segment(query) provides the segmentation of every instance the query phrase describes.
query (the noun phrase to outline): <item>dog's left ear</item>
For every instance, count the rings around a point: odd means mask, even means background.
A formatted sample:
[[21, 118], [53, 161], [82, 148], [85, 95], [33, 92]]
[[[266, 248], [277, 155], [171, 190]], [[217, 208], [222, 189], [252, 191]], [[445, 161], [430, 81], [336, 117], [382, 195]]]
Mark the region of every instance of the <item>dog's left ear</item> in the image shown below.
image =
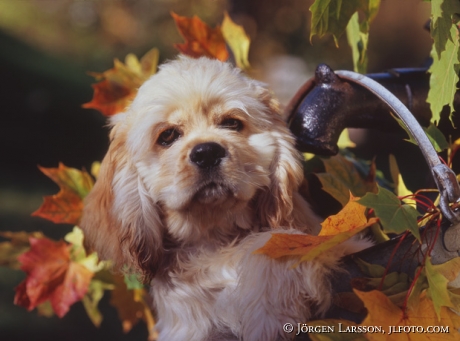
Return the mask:
[[[273, 228], [286, 227], [305, 229], [305, 226], [297, 226], [308, 223], [308, 217], [313, 215], [307, 203], [303, 201], [298, 193], [298, 189], [302, 182], [304, 177], [300, 154], [295, 148], [295, 140], [284, 122], [278, 102], [267, 89], [261, 86], [257, 86], [257, 90], [259, 99], [266, 107], [272, 124], [270, 128], [272, 136], [275, 142], [275, 150], [273, 159], [270, 165], [270, 187], [258, 197], [256, 204], [256, 210], [259, 216], [259, 220], [262, 225], [269, 226]], [[307, 215], [306, 219], [302, 219], [302, 215]]]

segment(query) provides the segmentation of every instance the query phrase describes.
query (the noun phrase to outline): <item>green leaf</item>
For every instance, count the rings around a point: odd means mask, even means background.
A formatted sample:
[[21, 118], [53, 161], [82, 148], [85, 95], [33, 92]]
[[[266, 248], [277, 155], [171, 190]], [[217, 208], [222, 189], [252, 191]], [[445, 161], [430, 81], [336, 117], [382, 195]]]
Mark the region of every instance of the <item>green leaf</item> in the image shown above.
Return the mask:
[[345, 31], [345, 29], [351, 17], [360, 7], [360, 0], [349, 0], [345, 1], [339, 0], [316, 0], [310, 8], [312, 15], [311, 30], [310, 39], [315, 35], [321, 37], [330, 32], [333, 35], [336, 45], [338, 45], [338, 40]]
[[431, 123], [429, 127], [424, 129], [430, 141], [437, 152], [441, 152], [449, 148], [449, 144], [446, 139], [444, 135], [435, 125]]
[[[449, 144], [446, 139], [443, 133], [437, 128], [435, 124], [431, 123], [427, 128], [422, 127], [424, 131], [431, 143], [434, 149], [439, 153], [448, 148], [449, 148]], [[413, 137], [408, 128], [400, 118], [393, 114], [392, 115], [393, 117], [404, 130], [405, 130], [409, 137], [410, 138], [405, 140], [418, 146], [417, 141]]]
[[139, 289], [143, 289], [144, 287], [144, 285], [138, 280], [138, 276], [135, 274], [125, 274], [124, 277], [124, 281], [126, 285], [128, 290]]
[[372, 21], [378, 11], [380, 0], [316, 0], [310, 8], [312, 14], [310, 39], [315, 35], [321, 37], [330, 32], [333, 35], [336, 45], [338, 45], [338, 40], [345, 31], [350, 19], [357, 11], [361, 11], [364, 15], [364, 21], [361, 23], [362, 27], [362, 32], [368, 32], [368, 28], [370, 21]]
[[358, 200], [359, 203], [367, 207], [373, 208], [377, 217], [379, 218], [385, 232], [389, 233], [393, 232], [399, 234], [409, 230], [420, 241], [420, 235], [418, 227], [417, 218], [420, 214], [416, 209], [409, 205], [402, 203], [398, 197], [389, 191], [379, 186], [378, 187], [378, 194], [368, 193], [365, 196]]
[[352, 16], [346, 28], [347, 37], [348, 43], [352, 50], [352, 56], [354, 68], [354, 71], [362, 74], [366, 73], [368, 61], [367, 54], [367, 49], [369, 32], [368, 31], [369, 26], [365, 21], [361, 26], [359, 23], [358, 16], [358, 12], [355, 12]]
[[441, 317], [440, 312], [442, 306], [449, 307], [454, 307], [450, 297], [449, 292], [447, 289], [447, 285], [449, 282], [449, 280], [435, 269], [431, 262], [431, 258], [427, 257], [425, 264], [425, 268], [426, 274], [428, 281], [429, 286], [427, 292], [433, 303], [439, 321]]
[[457, 35], [453, 34], [451, 28], [458, 20], [457, 19], [460, 13], [460, 1], [432, 0], [430, 31], [434, 41], [434, 45], [438, 58], [440, 58], [442, 52], [445, 50], [448, 40], [453, 41]]
[[370, 264], [359, 258], [354, 258], [355, 264], [356, 262], [360, 269], [365, 275], [375, 278], [382, 278], [385, 272], [385, 267], [382, 266], [377, 264]]
[[434, 51], [436, 47], [433, 47], [432, 53], [433, 63], [428, 71], [431, 73], [430, 80], [430, 88], [426, 102], [430, 103], [430, 108], [432, 112], [432, 122], [439, 122], [442, 109], [446, 105], [450, 105], [450, 115], [454, 110], [454, 105], [453, 105], [455, 93], [457, 89], [456, 85], [459, 80], [458, 74], [459, 56], [459, 34], [457, 26], [451, 24], [450, 33], [454, 40], [447, 40], [445, 44], [445, 50], [439, 55]]
[[[423, 269], [420, 274], [415, 283], [409, 295], [408, 302], [407, 307], [408, 305], [408, 308], [415, 311], [418, 310], [419, 305], [420, 301], [420, 297], [423, 291], [428, 288], [428, 281], [426, 276], [425, 269]], [[417, 268], [416, 272], [418, 272], [420, 268]]]

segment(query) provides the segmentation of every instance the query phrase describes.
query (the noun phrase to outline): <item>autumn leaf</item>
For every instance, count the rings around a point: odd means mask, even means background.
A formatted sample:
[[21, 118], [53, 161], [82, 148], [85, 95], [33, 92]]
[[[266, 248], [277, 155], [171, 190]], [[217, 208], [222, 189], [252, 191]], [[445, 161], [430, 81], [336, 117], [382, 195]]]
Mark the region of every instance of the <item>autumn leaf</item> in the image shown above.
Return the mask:
[[349, 192], [356, 196], [362, 196], [369, 192], [376, 192], [377, 188], [375, 180], [375, 174], [370, 174], [366, 177], [363, 177], [351, 161], [347, 160], [343, 155], [337, 155], [326, 159], [322, 159], [325, 168], [325, 172], [315, 174], [321, 182], [322, 189], [328, 193], [343, 205], [347, 203], [349, 199]]
[[340, 212], [325, 219], [323, 223], [321, 224], [322, 228], [318, 236], [325, 236], [336, 235], [342, 232], [346, 232], [351, 231], [367, 224], [367, 218], [365, 214], [366, 207], [362, 205], [357, 202], [355, 197], [350, 193], [349, 200], [348, 202]]
[[358, 200], [359, 203], [367, 207], [373, 208], [377, 217], [379, 218], [385, 232], [396, 233], [402, 233], [408, 230], [420, 241], [420, 235], [417, 222], [417, 219], [420, 214], [414, 207], [403, 203], [391, 192], [381, 187], [378, 187], [378, 194], [368, 193], [365, 196]]
[[71, 261], [70, 257], [69, 246], [64, 242], [55, 242], [46, 238], [30, 238], [31, 249], [19, 257], [21, 264], [21, 268], [27, 275], [26, 279], [16, 288], [15, 304], [25, 307], [30, 311], [45, 301], [49, 300], [54, 311], [59, 317], [63, 317], [68, 311], [71, 305], [83, 298], [87, 291], [93, 273], [81, 264]]
[[[432, 301], [427, 297], [426, 292], [422, 292], [419, 298], [419, 306], [415, 309], [408, 309], [405, 311], [394, 304], [382, 293], [376, 290], [368, 292], [364, 292], [353, 290], [363, 302], [368, 311], [367, 316], [360, 325], [363, 326], [382, 326], [384, 333], [367, 333], [366, 336], [369, 341], [391, 340], [413, 340], [422, 341], [427, 340], [431, 341], [438, 340], [458, 340], [460, 335], [457, 330], [460, 326], [460, 316], [443, 306], [440, 311], [441, 318], [438, 320]], [[428, 333], [406, 333], [402, 332], [398, 333], [390, 333], [390, 326], [395, 328], [402, 327], [409, 327], [414, 326], [424, 328], [424, 330], [431, 326], [440, 326], [449, 328], [449, 332], [432, 334]]]
[[90, 283], [87, 292], [83, 298], [82, 302], [88, 316], [92, 322], [96, 327], [99, 327], [103, 319], [102, 313], [99, 311], [98, 305], [104, 294], [105, 290], [113, 290], [115, 285], [107, 283], [100, 280], [93, 279]]
[[83, 199], [89, 192], [93, 186], [94, 182], [90, 175], [86, 171], [82, 171], [72, 168], [67, 167], [60, 163], [58, 168], [50, 168], [38, 167], [41, 171], [55, 182], [60, 187], [60, 191], [55, 195], [45, 197], [42, 206], [36, 211], [32, 213], [32, 216], [38, 216], [52, 221], [56, 223], [78, 224], [83, 210]]
[[111, 298], [110, 302], [117, 310], [119, 317], [122, 322], [123, 330], [126, 333], [130, 331], [141, 319], [146, 323], [149, 331], [149, 340], [155, 340], [157, 336], [154, 330], [154, 319], [148, 304], [145, 299], [147, 294], [144, 288], [129, 290], [126, 284], [126, 281], [122, 275], [114, 275], [115, 288], [111, 293]]
[[90, 102], [83, 104], [83, 108], [92, 108], [97, 110], [106, 116], [111, 116], [123, 111], [130, 103], [134, 98], [140, 86], [152, 75], [156, 73], [159, 56], [159, 51], [155, 48], [147, 52], [139, 61], [136, 56], [132, 54], [128, 54], [125, 59], [125, 64], [116, 59], [114, 61], [114, 67], [102, 73], [91, 73], [96, 79], [101, 81], [92, 86], [94, 90], [93, 98]]
[[0, 236], [11, 241], [0, 242], [0, 266], [5, 266], [14, 269], [20, 269], [21, 264], [18, 260], [19, 256], [30, 249], [29, 238], [31, 237], [38, 238], [42, 238], [43, 234], [40, 232], [36, 232], [28, 233], [23, 231], [19, 232], [0, 231]]
[[352, 198], [348, 204], [336, 215], [328, 218], [323, 222], [321, 233], [317, 236], [298, 234], [273, 233], [271, 237], [265, 245], [253, 253], [258, 254], [264, 254], [274, 258], [278, 258], [286, 256], [301, 256], [300, 261], [307, 261], [315, 258], [324, 252], [350, 238], [361, 231], [365, 228], [375, 223], [378, 219], [374, 218], [367, 220], [364, 215], [365, 207], [363, 207], [354, 200], [357, 198]]
[[242, 27], [234, 23], [229, 16], [227, 12], [225, 12], [221, 30], [224, 38], [231, 50], [233, 54], [235, 61], [236, 65], [243, 70], [251, 68], [248, 59], [250, 43], [250, 39]]
[[263, 247], [253, 252], [256, 254], [264, 254], [276, 259], [286, 256], [302, 256], [306, 254], [316, 247], [320, 247], [324, 243], [330, 240], [332, 236], [316, 236], [299, 234], [295, 234], [273, 233], [271, 237]]
[[184, 39], [185, 43], [174, 45], [180, 52], [189, 56], [196, 58], [203, 56], [211, 58], [215, 58], [222, 61], [226, 61], [229, 57], [224, 38], [220, 27], [211, 28], [196, 16], [192, 18], [183, 17], [171, 12], [171, 14], [180, 33]]

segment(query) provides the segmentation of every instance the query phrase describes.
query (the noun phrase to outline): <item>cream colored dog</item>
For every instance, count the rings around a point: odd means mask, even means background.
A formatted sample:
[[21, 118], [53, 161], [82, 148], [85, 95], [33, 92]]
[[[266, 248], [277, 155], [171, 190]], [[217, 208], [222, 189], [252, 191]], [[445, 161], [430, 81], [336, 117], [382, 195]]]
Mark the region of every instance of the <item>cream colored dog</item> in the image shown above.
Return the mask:
[[158, 317], [157, 326], [160, 340], [227, 340], [264, 341], [290, 339], [295, 335], [283, 332], [284, 323], [302, 323], [326, 311], [331, 301], [329, 275], [335, 271], [340, 257], [368, 246], [368, 241], [348, 241], [310, 262], [291, 268], [297, 259], [274, 260], [252, 252], [264, 245], [274, 231], [293, 234], [318, 233], [320, 221], [297, 191], [304, 177], [299, 154], [294, 147], [294, 140], [282, 119], [277, 103], [259, 82], [249, 79], [228, 64], [206, 58], [194, 59], [182, 57], [162, 66], [159, 72], [143, 84], [131, 106], [112, 119], [111, 145], [102, 163], [99, 177], [93, 190], [87, 198], [81, 225], [85, 233], [86, 244], [103, 258], [112, 260], [117, 268], [124, 266], [140, 272], [151, 281], [151, 291]]

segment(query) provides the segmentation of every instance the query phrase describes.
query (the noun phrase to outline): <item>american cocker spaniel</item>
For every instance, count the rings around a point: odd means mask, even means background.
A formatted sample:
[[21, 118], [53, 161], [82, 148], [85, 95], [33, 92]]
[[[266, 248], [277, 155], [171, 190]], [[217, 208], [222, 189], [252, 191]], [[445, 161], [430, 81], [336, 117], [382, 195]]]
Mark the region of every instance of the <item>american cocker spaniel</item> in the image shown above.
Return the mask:
[[289, 334], [283, 331], [284, 323], [303, 323], [327, 310], [331, 302], [329, 276], [335, 271], [341, 256], [367, 247], [369, 242], [354, 240], [343, 243], [313, 260], [293, 267], [298, 260], [288, 257], [279, 261], [253, 252], [265, 244], [273, 233], [316, 234], [320, 228], [320, 221], [297, 190], [304, 179], [300, 156], [294, 146], [294, 140], [281, 116], [278, 103], [261, 83], [250, 79], [229, 64], [205, 58], [193, 59], [181, 55], [177, 60], [164, 64], [159, 71], [141, 86], [135, 99], [126, 111], [113, 117], [109, 150], [102, 163], [95, 187], [87, 197], [81, 225], [84, 231], [87, 247], [98, 252], [100, 258], [113, 260], [115, 267], [138, 271], [149, 281], [158, 319], [156, 326], [161, 341], [235, 340], [264, 341], [292, 339], [296, 332]]

